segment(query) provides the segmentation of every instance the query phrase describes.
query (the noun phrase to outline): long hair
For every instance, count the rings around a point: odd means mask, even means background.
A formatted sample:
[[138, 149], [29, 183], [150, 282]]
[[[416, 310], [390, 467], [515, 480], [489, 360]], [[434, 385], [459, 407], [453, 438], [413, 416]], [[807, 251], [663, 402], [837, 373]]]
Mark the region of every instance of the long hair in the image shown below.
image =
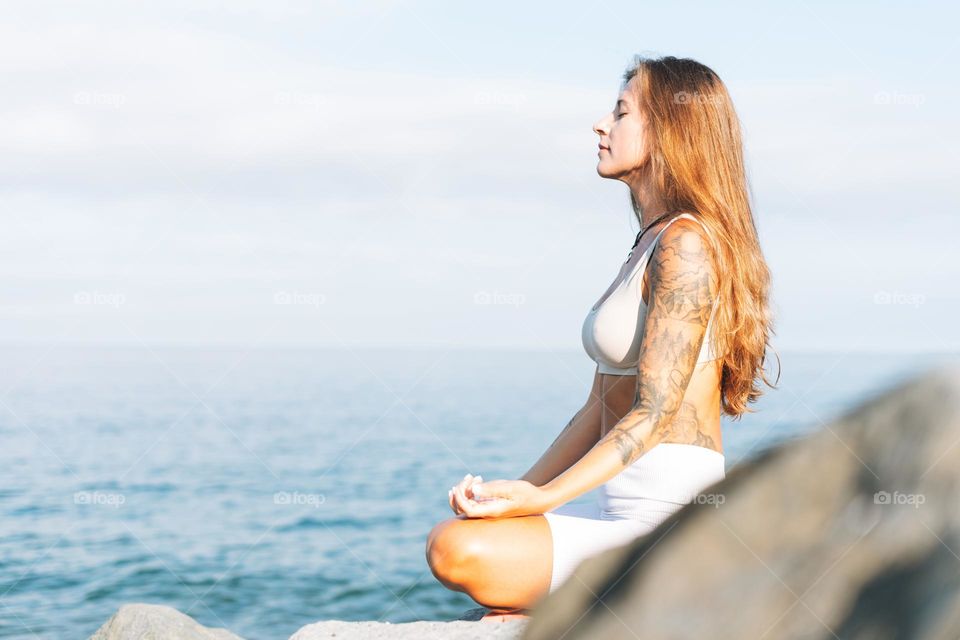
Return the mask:
[[[727, 89], [714, 71], [695, 60], [670, 56], [653, 59], [637, 55], [623, 76], [624, 87], [636, 76], [637, 103], [647, 119], [646, 134], [649, 164], [642, 170], [664, 199], [669, 210], [689, 211], [711, 231], [709, 241], [715, 252], [719, 282], [719, 299], [714, 318], [717, 354], [722, 354], [721, 397], [723, 414], [739, 419], [762, 394], [760, 381], [775, 389], [766, 377], [764, 363], [773, 329], [773, 317], [769, 306], [770, 272], [762, 254], [753, 217], [744, 162], [740, 124]], [[640, 208], [631, 190], [631, 203], [638, 220], [642, 221]]]

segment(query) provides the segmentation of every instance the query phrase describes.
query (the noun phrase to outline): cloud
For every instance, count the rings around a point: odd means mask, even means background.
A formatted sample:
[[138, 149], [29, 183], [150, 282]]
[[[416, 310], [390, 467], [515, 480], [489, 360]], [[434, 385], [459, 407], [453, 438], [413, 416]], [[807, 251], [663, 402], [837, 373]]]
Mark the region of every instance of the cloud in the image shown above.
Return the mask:
[[[31, 190], [92, 194], [217, 192], [223, 195], [255, 196], [258, 190], [275, 197], [289, 191], [317, 196], [355, 193], [359, 184], [390, 189], [422, 180], [427, 172], [456, 181], [458, 172], [509, 181], [516, 175], [533, 181], [561, 184], [567, 181], [563, 167], [551, 167], [552, 181], [542, 170], [544, 144], [554, 147], [547, 153], [593, 150], [589, 124], [606, 95], [560, 85], [501, 78], [439, 78], [432, 75], [331, 66], [318, 57], [296, 58], [251, 39], [222, 34], [192, 26], [117, 26], [88, 23], [27, 28], [13, 24], [0, 31], [0, 59], [8, 61], [4, 70], [17, 90], [0, 112], [0, 169], [15, 177], [18, 185]], [[583, 123], [578, 136], [555, 136], [551, 133], [577, 117]]]
[[[472, 72], [435, 63], [451, 52], [417, 42], [403, 49], [403, 22], [390, 23], [394, 2], [262, 3], [244, 0], [224, 6], [204, 0], [138, 7], [136, 16], [108, 3], [25, 3], [0, 26], [0, 69], [7, 83], [0, 106], [0, 205], [5, 213], [0, 276], [10, 292], [0, 326], [6, 336], [55, 335], [61, 320], [113, 318], [114, 307], [73, 304], [75, 292], [126, 294], [124, 313], [141, 313], [145, 337], [198, 339], [193, 327], [202, 320], [208, 338], [229, 324], [231, 340], [258, 332], [257, 313], [287, 314], [269, 305], [274, 288], [328, 292], [345, 326], [372, 337], [389, 317], [391, 336], [463, 337], [458, 327], [479, 317], [470, 297], [477, 291], [522, 292], [532, 325], [545, 328], [542, 339], [576, 348], [579, 317], [602, 294], [634, 238], [624, 185], [597, 178], [593, 124], [613, 102], [618, 69], [602, 78], [594, 59], [577, 60], [563, 81], [521, 74], [514, 62], [542, 43], [513, 40], [491, 48]], [[805, 302], [822, 287], [836, 287], [836, 316], [858, 314], [857, 277], [876, 273], [873, 289], [935, 291], [952, 276], [926, 277], [923, 256], [945, 256], [949, 233], [929, 240], [899, 261], [884, 260], [898, 251], [901, 229], [882, 222], [951, 211], [957, 194], [955, 150], [946, 144], [957, 125], [949, 107], [956, 90], [919, 78], [912, 86], [819, 70], [780, 68], [773, 79], [746, 65], [741, 76], [728, 81], [745, 130], [758, 222], [785, 304], [788, 342], [818, 310]], [[311, 341], [317, 328], [306, 319], [284, 339]], [[503, 343], [511, 321], [501, 314], [503, 325], [478, 328]], [[543, 50], [533, 56], [571, 64], [573, 54]], [[109, 339], [117, 329], [90, 323], [89, 335]], [[444, 17], [426, 16], [425, 30], [440, 29]], [[178, 307], [191, 315], [171, 324], [165, 320]], [[386, 310], [371, 288], [398, 304]], [[853, 257], [851, 243], [873, 247]], [[420, 287], [430, 304], [409, 294]]]

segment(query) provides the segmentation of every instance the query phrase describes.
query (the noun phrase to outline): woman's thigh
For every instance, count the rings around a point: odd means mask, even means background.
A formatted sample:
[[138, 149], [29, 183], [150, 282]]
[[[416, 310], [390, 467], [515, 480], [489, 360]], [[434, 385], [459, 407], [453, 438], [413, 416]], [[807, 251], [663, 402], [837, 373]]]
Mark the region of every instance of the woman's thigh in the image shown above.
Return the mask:
[[494, 607], [529, 607], [539, 598], [555, 590], [568, 579], [581, 562], [608, 549], [620, 546], [653, 530], [656, 525], [636, 519], [602, 520], [598, 505], [594, 502], [562, 505], [543, 515], [498, 519], [467, 518], [460, 516], [446, 520], [435, 527], [428, 538], [427, 556], [435, 576], [451, 589], [463, 591], [485, 606]]
[[551, 529], [552, 557], [552, 568], [549, 589], [551, 593], [572, 576], [573, 572], [580, 563], [609, 549], [626, 544], [638, 537], [645, 535], [655, 528], [654, 525], [639, 519], [626, 519], [604, 520], [600, 518], [600, 511], [596, 502], [582, 504], [566, 504], [544, 515]]
[[441, 522], [430, 533], [427, 546], [427, 558], [436, 577], [448, 587], [465, 592], [480, 604], [490, 607], [528, 607], [548, 592], [551, 578], [553, 550], [550, 528], [544, 516], [540, 515], [509, 518], [467, 518], [461, 515]]

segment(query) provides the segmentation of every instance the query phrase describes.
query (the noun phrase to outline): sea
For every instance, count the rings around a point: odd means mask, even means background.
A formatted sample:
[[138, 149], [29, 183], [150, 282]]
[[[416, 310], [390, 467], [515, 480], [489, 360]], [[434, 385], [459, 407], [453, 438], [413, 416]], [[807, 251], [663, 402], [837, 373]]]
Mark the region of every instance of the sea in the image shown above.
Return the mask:
[[[424, 556], [426, 535], [435, 524], [450, 516], [446, 490], [469, 472], [490, 479], [520, 477], [538, 458], [587, 398], [595, 366], [582, 352], [443, 348], [305, 348], [95, 347], [58, 344], [2, 347], [0, 374], [0, 638], [87, 638], [125, 602], [171, 605], [209, 627], [225, 627], [245, 638], [286, 638], [303, 625], [322, 620], [381, 621], [452, 620], [476, 605], [467, 595], [447, 590], [431, 575]], [[858, 404], [932, 368], [960, 362], [958, 354], [783, 351], [779, 355], [779, 379], [739, 421], [724, 417], [723, 440], [728, 471], [772, 447], [817, 431]], [[777, 381], [778, 360], [768, 357], [769, 380]]]

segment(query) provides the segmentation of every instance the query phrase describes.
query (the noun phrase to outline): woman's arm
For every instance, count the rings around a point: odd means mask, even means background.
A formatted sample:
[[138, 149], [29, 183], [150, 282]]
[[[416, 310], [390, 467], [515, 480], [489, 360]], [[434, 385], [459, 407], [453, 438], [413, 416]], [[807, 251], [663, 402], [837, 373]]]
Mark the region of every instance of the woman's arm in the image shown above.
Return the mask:
[[601, 420], [601, 399], [600, 374], [596, 371], [589, 399], [569, 422], [559, 435], [538, 460], [520, 479], [539, 487], [549, 482], [566, 470], [578, 460], [600, 440]]
[[636, 400], [632, 409], [581, 458], [561, 474], [540, 487], [521, 481], [497, 480], [472, 485], [472, 499], [458, 491], [457, 498], [467, 517], [511, 517], [544, 513], [598, 487], [615, 476], [660, 442], [680, 407], [694, 371], [718, 287], [709, 246], [702, 240], [695, 223], [680, 219], [665, 230], [652, 256], [649, 279], [651, 301], [646, 315], [638, 365]]
[[636, 404], [583, 458], [543, 487], [547, 505], [560, 505], [607, 482], [660, 442], [665, 431], [679, 409], [696, 365], [718, 287], [709, 246], [701, 237], [693, 222], [679, 220], [665, 231], [651, 258], [649, 285], [651, 301], [647, 314], [638, 367]]

